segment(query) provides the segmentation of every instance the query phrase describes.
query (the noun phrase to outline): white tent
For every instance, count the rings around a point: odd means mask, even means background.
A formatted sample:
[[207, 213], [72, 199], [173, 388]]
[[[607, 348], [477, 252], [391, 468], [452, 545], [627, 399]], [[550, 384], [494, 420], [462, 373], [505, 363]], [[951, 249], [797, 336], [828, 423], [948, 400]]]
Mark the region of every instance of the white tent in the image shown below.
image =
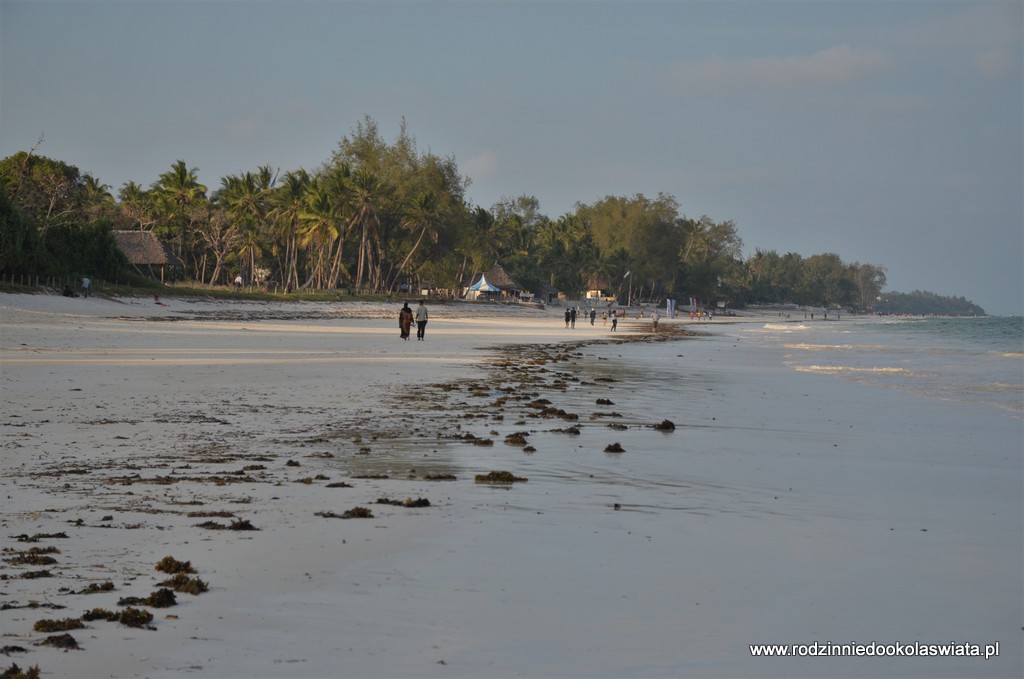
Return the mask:
[[483, 293], [494, 292], [500, 292], [501, 288], [495, 286], [487, 281], [486, 275], [481, 275], [480, 279], [468, 289], [473, 292]]

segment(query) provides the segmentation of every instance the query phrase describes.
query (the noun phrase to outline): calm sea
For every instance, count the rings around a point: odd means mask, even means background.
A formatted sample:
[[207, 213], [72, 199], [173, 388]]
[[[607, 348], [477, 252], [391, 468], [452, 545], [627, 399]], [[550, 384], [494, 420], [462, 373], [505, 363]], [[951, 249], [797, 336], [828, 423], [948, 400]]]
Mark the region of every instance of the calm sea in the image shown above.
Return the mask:
[[799, 371], [824, 373], [877, 386], [897, 389], [923, 397], [975, 403], [998, 408], [1024, 418], [1024, 317], [862, 319], [848, 317], [837, 321], [821, 322], [768, 323], [750, 332], [776, 338], [787, 351], [787, 364]]

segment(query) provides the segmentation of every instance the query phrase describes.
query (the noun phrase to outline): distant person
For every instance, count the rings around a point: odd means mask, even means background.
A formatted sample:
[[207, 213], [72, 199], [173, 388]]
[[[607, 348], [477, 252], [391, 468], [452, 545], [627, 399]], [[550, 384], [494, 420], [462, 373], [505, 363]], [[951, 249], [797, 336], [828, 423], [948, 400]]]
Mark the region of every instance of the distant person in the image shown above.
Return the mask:
[[409, 341], [411, 326], [413, 319], [413, 314], [411, 309], [406, 301], [400, 311], [399, 318], [400, 336], [402, 340]]
[[423, 300], [420, 300], [416, 313], [417, 331], [417, 339], [420, 341], [425, 341], [425, 330], [428, 320], [428, 312]]
[[286, 285], [286, 294], [290, 294], [292, 292], [293, 288], [293, 281], [289, 280]]
[[613, 312], [611, 331], [614, 332], [617, 330], [618, 316]]
[[652, 318], [652, 322], [653, 328], [656, 332], [658, 325], [660, 319], [660, 315], [658, 311], [654, 311]]
[[570, 312], [570, 327], [574, 329], [577, 316], [577, 310], [574, 306]]
[[565, 328], [569, 328], [570, 321], [571, 317], [571, 313], [569, 309], [567, 308], [564, 314]]
[[596, 309], [592, 307], [590, 311], [590, 323], [593, 327], [595, 325], [596, 315]]
[[91, 285], [91, 281], [89, 277], [83, 277], [81, 283], [82, 293], [82, 297], [88, 298]]
[[73, 297], [77, 296], [71, 289], [69, 285], [65, 284], [61, 294], [66, 297]]
[[239, 288], [243, 287], [243, 278], [240, 274], [235, 277], [234, 281], [234, 285]]

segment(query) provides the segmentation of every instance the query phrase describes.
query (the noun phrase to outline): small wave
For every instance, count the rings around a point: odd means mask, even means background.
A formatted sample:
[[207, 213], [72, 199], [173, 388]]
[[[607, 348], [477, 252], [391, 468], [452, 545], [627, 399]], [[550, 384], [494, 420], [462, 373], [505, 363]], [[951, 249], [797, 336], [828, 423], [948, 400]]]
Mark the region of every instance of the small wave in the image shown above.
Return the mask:
[[1024, 392], [1024, 384], [1018, 383], [1014, 384], [998, 382], [991, 382], [993, 383], [984, 384], [977, 387], [975, 389], [980, 392], [995, 393], [1017, 393]]
[[803, 324], [781, 323], [766, 323], [762, 329], [765, 330], [780, 331], [789, 332], [809, 329], [809, 327]]
[[808, 351], [842, 351], [865, 350], [881, 350], [889, 348], [884, 345], [858, 344], [822, 344], [800, 343], [788, 343], [783, 346], [788, 349], [796, 349]]
[[858, 373], [881, 374], [911, 374], [911, 371], [903, 368], [891, 367], [878, 367], [866, 368], [847, 366], [830, 366], [812, 365], [810, 366], [794, 366], [794, 369], [800, 372], [811, 372], [827, 374], [848, 374]]

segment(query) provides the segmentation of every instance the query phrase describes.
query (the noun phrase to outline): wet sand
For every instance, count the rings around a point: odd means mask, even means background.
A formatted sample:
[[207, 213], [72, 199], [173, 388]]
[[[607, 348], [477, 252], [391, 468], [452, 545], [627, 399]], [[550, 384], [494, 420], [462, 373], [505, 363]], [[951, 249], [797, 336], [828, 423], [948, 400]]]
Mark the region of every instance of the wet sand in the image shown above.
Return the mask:
[[[0, 539], [5, 559], [30, 559], [32, 547], [53, 548], [51, 564], [0, 563], [0, 633], [10, 662], [60, 677], [336, 677], [1017, 676], [1021, 670], [1020, 483], [1019, 424], [985, 411], [921, 400], [786, 368], [780, 355], [741, 331], [757, 317], [709, 327], [678, 323], [709, 334], [686, 339], [647, 338], [648, 323], [623, 322], [615, 340], [601, 320], [566, 331], [557, 311], [458, 306], [433, 308], [426, 343], [398, 339], [397, 305], [134, 304], [1, 294], [3, 418]], [[37, 645], [55, 634], [33, 631], [38, 620], [76, 618], [95, 607], [117, 612], [124, 597], [149, 597], [170, 576], [154, 568], [166, 556], [191, 563], [208, 592], [176, 594], [176, 607], [136, 606], [155, 615], [144, 629], [102, 620], [69, 631], [80, 651]], [[752, 658], [749, 643], [1002, 642], [998, 658]], [[507, 471], [527, 481], [492, 486], [474, 479], [491, 471]], [[340, 518], [360, 507], [370, 518]], [[676, 429], [654, 429], [668, 418]]]

